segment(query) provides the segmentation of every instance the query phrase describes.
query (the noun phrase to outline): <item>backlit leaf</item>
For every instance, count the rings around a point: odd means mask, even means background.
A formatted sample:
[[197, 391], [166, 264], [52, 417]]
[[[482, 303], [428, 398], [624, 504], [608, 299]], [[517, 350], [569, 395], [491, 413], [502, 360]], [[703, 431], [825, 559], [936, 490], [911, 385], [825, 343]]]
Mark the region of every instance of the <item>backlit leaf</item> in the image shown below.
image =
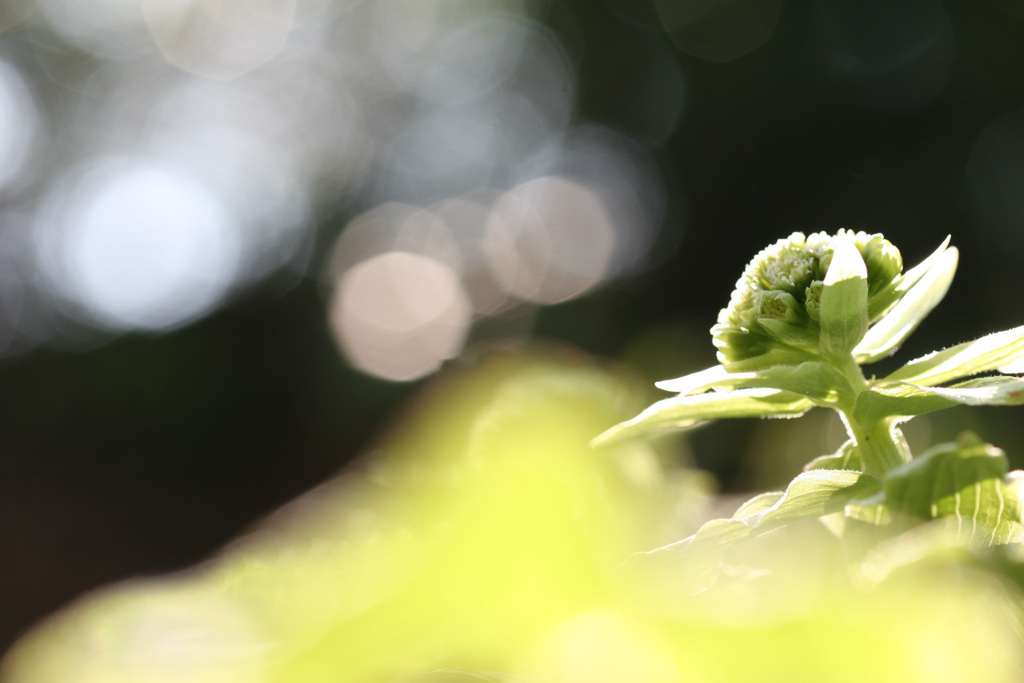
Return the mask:
[[947, 387], [929, 387], [903, 382], [887, 383], [867, 389], [858, 396], [854, 412], [855, 419], [864, 423], [871, 423], [888, 416], [902, 419], [959, 405], [994, 405], [1011, 406], [1024, 404], [1024, 379], [1000, 375], [969, 380]]
[[795, 393], [768, 389], [742, 389], [726, 392], [716, 392], [670, 398], [655, 403], [632, 419], [615, 426], [596, 437], [590, 444], [596, 446], [637, 436], [691, 428], [707, 420], [727, 418], [762, 417], [795, 417], [803, 414], [814, 405], [811, 401]]
[[656, 382], [657, 387], [664, 390], [685, 395], [702, 392], [719, 385], [723, 381], [739, 375], [753, 377], [755, 373], [730, 373], [720, 364], [712, 367], [677, 378]]
[[656, 384], [659, 388], [693, 394], [713, 387], [719, 389], [744, 388], [764, 388], [792, 392], [813, 400], [817, 405], [832, 406], [844, 398], [853, 399], [848, 390], [848, 382], [838, 370], [823, 362], [811, 361], [794, 366], [785, 365], [766, 368], [758, 371], [729, 373], [719, 366], [674, 380], [663, 381]]
[[693, 594], [709, 588], [716, 580], [724, 554], [735, 544], [749, 537], [757, 536], [796, 520], [823, 517], [843, 510], [849, 501], [873, 495], [879, 491], [879, 481], [860, 472], [835, 470], [812, 470], [797, 476], [785, 491], [762, 494], [743, 504], [732, 518], [713, 520], [703, 525], [693, 536], [650, 552], [632, 555], [623, 566], [624, 571], [638, 574], [657, 587], [676, 594]]
[[[958, 260], [958, 251], [951, 247], [942, 252], [937, 258], [932, 258], [906, 274], [919, 278], [889, 313], [869, 329], [860, 342], [854, 349], [854, 356], [859, 363], [873, 362], [882, 359], [897, 348], [916, 328], [927, 315], [941, 300], [947, 292], [955, 272]], [[928, 268], [922, 272], [917, 269], [927, 264]]]
[[957, 442], [938, 445], [912, 461], [890, 472], [882, 482], [886, 506], [895, 511], [927, 520], [947, 518], [957, 539], [988, 545], [1004, 544], [1024, 540], [1023, 506], [1021, 498], [1024, 472], [1008, 473], [1008, 460], [1001, 450], [968, 433], [961, 436]]
[[834, 241], [834, 250], [832, 260], [825, 277], [820, 304], [819, 321], [821, 329], [819, 344], [821, 351], [828, 359], [844, 359], [864, 337], [868, 329], [868, 298], [867, 269], [861, 254], [849, 239], [838, 237]]
[[863, 467], [859, 451], [852, 440], [844, 443], [835, 454], [821, 456], [813, 460], [805, 466], [804, 471], [815, 470], [851, 470], [862, 471]]
[[926, 386], [934, 386], [950, 380], [999, 369], [1006, 373], [1010, 363], [1024, 357], [1024, 325], [1012, 329], [984, 336], [976, 340], [958, 345], [945, 350], [932, 353], [910, 362], [887, 377], [884, 381], [904, 381]]

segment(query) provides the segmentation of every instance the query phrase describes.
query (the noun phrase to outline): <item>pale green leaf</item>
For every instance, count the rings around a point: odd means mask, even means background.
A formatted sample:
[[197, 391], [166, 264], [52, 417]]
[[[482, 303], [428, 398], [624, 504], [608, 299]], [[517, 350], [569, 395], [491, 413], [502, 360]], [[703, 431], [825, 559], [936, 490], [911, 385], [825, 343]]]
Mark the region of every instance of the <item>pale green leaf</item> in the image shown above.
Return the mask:
[[733, 514], [734, 519], [744, 518], [765, 512], [776, 505], [785, 494], [785, 491], [774, 491], [760, 494], [742, 503]]
[[742, 386], [772, 388], [797, 394], [814, 401], [817, 405], [832, 406], [846, 399], [853, 401], [848, 382], [841, 372], [824, 362], [809, 361], [796, 366], [776, 366], [757, 371], [752, 379], [743, 381]]
[[971, 434], [964, 434], [957, 442], [938, 445], [912, 461], [890, 472], [882, 482], [886, 506], [895, 511], [926, 520], [947, 518], [956, 538], [983, 545], [1005, 544], [1024, 540], [1024, 506], [1021, 499], [1021, 472], [1008, 474], [1008, 462], [1004, 452]]
[[903, 382], [883, 383], [866, 390], [858, 396], [853, 415], [860, 423], [871, 423], [887, 417], [903, 419], [959, 405], [980, 405], [1011, 406], [1024, 404], [1024, 380], [1014, 377], [1000, 375], [969, 380], [947, 387], [929, 387]]
[[804, 470], [850, 470], [863, 471], [863, 466], [859, 452], [854, 442], [851, 440], [844, 443], [835, 454], [819, 456], [805, 466]]
[[885, 494], [881, 492], [876, 495], [850, 502], [846, 507], [844, 512], [846, 518], [878, 526], [892, 524], [892, 510], [885, 503]]
[[869, 329], [853, 352], [856, 360], [860, 363], [874, 362], [883, 358], [896, 349], [917, 327], [920, 323], [945, 295], [949, 287], [956, 269], [958, 258], [958, 251], [952, 247], [944, 250], [937, 258], [927, 260], [928, 269], [918, 276], [917, 268], [907, 273], [919, 278], [889, 313]]
[[736, 543], [750, 537], [757, 536], [796, 520], [816, 518], [842, 511], [849, 501], [874, 494], [880, 489], [878, 480], [858, 472], [834, 470], [813, 470], [798, 475], [784, 492], [762, 494], [745, 503], [732, 518], [713, 520], [705, 524], [693, 535], [683, 540], [646, 553], [639, 553], [630, 557], [623, 566], [624, 571], [632, 573], [659, 589], [678, 594], [693, 594], [706, 589], [715, 582], [724, 554]]
[[820, 302], [819, 321], [821, 329], [819, 342], [820, 350], [828, 359], [845, 359], [863, 338], [868, 329], [868, 300], [867, 271], [863, 258], [851, 240], [838, 236], [834, 241], [833, 257], [826, 274]]
[[811, 401], [795, 393], [768, 389], [743, 389], [725, 392], [716, 392], [670, 398], [655, 403], [632, 419], [615, 426], [596, 437], [590, 445], [597, 446], [637, 436], [690, 428], [708, 420], [727, 418], [766, 417], [793, 417], [801, 415], [815, 405]]
[[[817, 358], [817, 354], [772, 340], [771, 341], [775, 346], [758, 355], [730, 362], [722, 363], [729, 372], [746, 372], [781, 365], [794, 365]], [[719, 342], [722, 340], [713, 340]]]
[[782, 320], [762, 317], [756, 320], [762, 329], [772, 337], [784, 343], [807, 351], [816, 354], [819, 348], [820, 330], [818, 324], [812, 321], [796, 324], [787, 322]]
[[902, 292], [908, 291], [922, 279], [942, 260], [943, 256], [948, 249], [952, 237], [948, 235], [941, 244], [924, 260], [916, 266], [905, 272], [903, 277], [897, 287], [897, 291]]
[[844, 399], [853, 399], [844, 376], [832, 366], [818, 361], [810, 361], [794, 366], [785, 365], [766, 368], [758, 371], [729, 373], [719, 366], [674, 380], [663, 381], [656, 384], [659, 388], [678, 391], [682, 394], [693, 394], [713, 387], [717, 389], [748, 388], [762, 388], [793, 392], [812, 400], [816, 405], [832, 406]]
[[998, 369], [1003, 372], [1008, 372], [1009, 364], [1024, 357], [1024, 325], [1012, 329], [991, 334], [972, 341], [924, 356], [908, 363], [882, 381], [904, 381], [926, 386], [933, 386], [951, 380]]
[[911, 288], [939, 261], [949, 245], [951, 237], [947, 236], [943, 242], [923, 261], [880, 291], [869, 298], [869, 318], [873, 321], [892, 308], [907, 291]]
[[655, 382], [658, 388], [683, 395], [703, 392], [718, 385], [723, 380], [728, 380], [739, 375], [753, 377], [753, 373], [730, 373], [721, 364], [677, 378]]

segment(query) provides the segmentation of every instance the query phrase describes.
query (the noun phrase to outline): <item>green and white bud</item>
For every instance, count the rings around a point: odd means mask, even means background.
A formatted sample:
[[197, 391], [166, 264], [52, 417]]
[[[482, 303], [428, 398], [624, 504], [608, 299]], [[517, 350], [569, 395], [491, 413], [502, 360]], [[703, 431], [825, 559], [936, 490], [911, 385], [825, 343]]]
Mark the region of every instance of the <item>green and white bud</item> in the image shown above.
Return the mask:
[[[863, 260], [867, 275], [867, 308], [869, 322], [874, 323], [899, 300], [902, 265], [902, 259], [898, 250], [880, 235], [841, 230], [835, 236], [822, 232], [809, 235], [795, 233], [762, 250], [748, 265], [738, 282], [727, 307], [722, 310], [712, 331], [720, 362], [732, 371], [752, 370], [782, 363], [797, 363], [821, 359], [821, 298], [838, 239], [853, 245]], [[832, 336], [827, 355], [833, 355], [836, 350]]]

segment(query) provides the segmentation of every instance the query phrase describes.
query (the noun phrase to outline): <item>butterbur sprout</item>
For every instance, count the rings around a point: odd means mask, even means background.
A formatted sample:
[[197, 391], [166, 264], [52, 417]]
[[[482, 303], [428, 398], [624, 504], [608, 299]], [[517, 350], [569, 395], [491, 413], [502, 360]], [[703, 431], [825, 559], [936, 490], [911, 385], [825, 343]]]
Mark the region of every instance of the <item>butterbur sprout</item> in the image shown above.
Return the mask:
[[[1012, 377], [983, 378], [940, 388], [939, 383], [1000, 368], [1017, 353], [1018, 340], [985, 339], [943, 352], [935, 359], [920, 359], [888, 377], [868, 380], [860, 367], [889, 355], [911, 334], [947, 291], [957, 265], [957, 251], [945, 241], [923, 262], [904, 273], [901, 253], [881, 235], [839, 230], [835, 235], [794, 233], [761, 251], [747, 266], [711, 331], [720, 365], [657, 385], [664, 390], [679, 392], [677, 397], [657, 402], [638, 416], [605, 432], [594, 441], [604, 443], [651, 431], [687, 429], [711, 419], [747, 417], [795, 417], [818, 405], [839, 412], [868, 474], [878, 474], [895, 468], [911, 459], [898, 425], [916, 415], [958, 404], [1011, 405], [1024, 402], [1024, 383]], [[944, 358], [950, 352], [956, 361]]]
[[836, 235], [795, 233], [760, 252], [747, 267], [712, 332], [721, 364], [656, 385], [678, 396], [657, 401], [635, 417], [604, 432], [592, 442], [600, 446], [639, 436], [690, 429], [714, 419], [799, 416], [815, 407], [836, 411], [850, 437], [835, 453], [812, 459], [783, 491], [763, 493], [742, 504], [730, 518], [710, 520], [689, 537], [627, 559], [621, 570], [649, 589], [683, 595], [709, 590], [729, 560], [730, 549], [743, 541], [802, 519], [820, 518], [845, 545], [851, 578], [865, 584], [877, 584], [894, 570], [930, 556], [948, 557], [951, 548], [972, 552], [979, 566], [990, 560], [1002, 545], [1019, 558], [1024, 536], [1024, 471], [1010, 471], [1006, 454], [969, 432], [952, 443], [936, 444], [915, 456], [903, 437], [900, 425], [920, 415], [960, 406], [1024, 406], [1024, 378], [1014, 376], [1024, 368], [1024, 326], [992, 334], [914, 359], [886, 376], [865, 375], [861, 366], [891, 354], [945, 295], [957, 264], [957, 251], [945, 241], [925, 261], [904, 273], [900, 252], [881, 236], [841, 230]]
[[898, 302], [903, 263], [899, 250], [879, 234], [840, 230], [833, 236], [821, 231], [807, 236], [798, 232], [762, 250], [748, 265], [738, 282], [727, 307], [722, 310], [712, 331], [713, 341], [717, 348], [719, 361], [732, 369], [749, 369], [814, 360], [820, 355], [820, 302], [825, 279], [832, 263], [838, 240], [847, 240], [855, 246], [867, 270], [867, 309], [870, 323], [876, 322]]

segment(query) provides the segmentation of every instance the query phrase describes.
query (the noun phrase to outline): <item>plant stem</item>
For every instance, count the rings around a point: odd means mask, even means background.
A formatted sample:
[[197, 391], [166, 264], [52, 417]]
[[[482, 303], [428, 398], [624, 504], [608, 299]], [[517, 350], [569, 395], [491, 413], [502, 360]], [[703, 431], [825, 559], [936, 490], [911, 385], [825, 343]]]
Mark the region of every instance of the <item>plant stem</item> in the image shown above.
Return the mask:
[[[907, 454], [891, 420], [885, 419], [866, 424], [859, 423], [854, 417], [853, 404], [847, 408], [839, 411], [849, 434], [859, 449], [865, 473], [879, 477], [908, 460]], [[854, 396], [854, 404], [858, 395], [868, 389], [868, 383], [865, 379], [859, 366], [851, 354], [835, 366], [847, 379]]]
[[840, 363], [833, 365], [845, 375], [855, 396], [867, 389], [868, 385], [859, 366], [851, 354], [842, 359]]
[[865, 473], [880, 478], [889, 471], [905, 463], [907, 458], [900, 439], [898, 439], [889, 420], [882, 420], [872, 424], [864, 425], [856, 421], [850, 413], [843, 411], [841, 415], [849, 433], [856, 444], [860, 453]]

